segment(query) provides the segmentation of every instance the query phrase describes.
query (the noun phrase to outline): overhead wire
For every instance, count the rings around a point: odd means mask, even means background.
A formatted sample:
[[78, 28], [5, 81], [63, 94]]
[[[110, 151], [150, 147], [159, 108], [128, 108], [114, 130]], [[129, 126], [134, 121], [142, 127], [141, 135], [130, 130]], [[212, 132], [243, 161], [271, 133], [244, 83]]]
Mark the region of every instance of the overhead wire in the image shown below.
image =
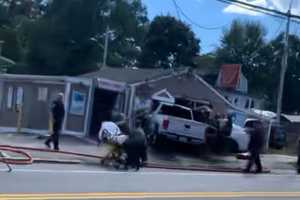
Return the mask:
[[[223, 0], [226, 1], [229, 3], [234, 3], [240, 5], [242, 5], [248, 7], [253, 8], [257, 10], [264, 11], [269, 13], [273, 13], [284, 17], [288, 17], [300, 20], [300, 16], [289, 13], [287, 13], [274, 9], [263, 7], [256, 5], [248, 3], [243, 1], [237, 0]], [[293, 3], [293, 0], [292, 1]], [[292, 3], [291, 4], [292, 6]]]
[[247, 6], [246, 6], [242, 4], [234, 3], [229, 0], [215, 0], [226, 4], [234, 5], [245, 9], [246, 9], [259, 13], [266, 14], [277, 18], [284, 19], [286, 19], [282, 16], [277, 14], [272, 14], [272, 13], [257, 9]]
[[174, 5], [175, 3], [178, 10], [185, 19], [191, 24], [201, 29], [206, 30], [218, 30], [223, 29], [226, 25], [211, 27], [209, 27], [201, 25], [195, 21], [185, 13], [185, 12], [178, 4], [176, 0], [172, 0], [174, 1]]
[[172, 0], [173, 3], [176, 11], [177, 17], [181, 22], [181, 18], [179, 8], [177, 2], [174, 0]]
[[[276, 12], [276, 10], [265, 8], [258, 6], [254, 5], [251, 8], [250, 5], [252, 6], [252, 4], [248, 4], [246, 3], [234, 0], [215, 0], [226, 4], [233, 5], [246, 9], [259, 13], [265, 14], [267, 15], [281, 19], [286, 19], [287, 15], [287, 13], [279, 12], [281, 11]], [[300, 24], [300, 16], [294, 15], [289, 15], [294, 18], [296, 19], [291, 19], [291, 22], [295, 23]], [[271, 12], [275, 11], [274, 12], [274, 13]]]

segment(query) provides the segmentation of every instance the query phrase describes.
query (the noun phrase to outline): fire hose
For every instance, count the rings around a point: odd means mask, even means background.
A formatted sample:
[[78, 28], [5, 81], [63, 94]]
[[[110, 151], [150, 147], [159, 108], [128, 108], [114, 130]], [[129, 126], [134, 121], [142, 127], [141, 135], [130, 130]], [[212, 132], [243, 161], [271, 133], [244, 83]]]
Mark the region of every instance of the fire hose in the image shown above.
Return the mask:
[[[9, 169], [9, 171], [12, 171], [12, 168], [10, 166], [11, 164], [16, 165], [28, 165], [33, 164], [34, 160], [31, 155], [26, 152], [27, 151], [35, 151], [52, 153], [56, 153], [61, 154], [78, 156], [92, 158], [102, 159], [103, 157], [101, 156], [85, 154], [72, 152], [66, 151], [57, 151], [49, 149], [36, 148], [28, 147], [24, 147], [5, 145], [0, 145], [0, 164], [1, 162], [5, 164], [6, 164]], [[20, 158], [7, 157], [3, 155], [3, 152], [12, 153], [17, 154], [23, 156]]]
[[[0, 162], [2, 162], [7, 165], [8, 171], [9, 172], [13, 171], [10, 165], [11, 164], [16, 164], [14, 165], [21, 164], [32, 164], [33, 162], [33, 160], [31, 156], [27, 153], [21, 150], [15, 149], [10, 147], [6, 147], [2, 146], [4, 147], [0, 147]], [[8, 152], [21, 155], [24, 157], [20, 159], [19, 159], [8, 157], [7, 157], [2, 153], [4, 152]]]
[[[87, 154], [73, 152], [67, 151], [59, 151], [48, 149], [41, 148], [25, 147], [16, 146], [4, 145], [0, 145], [0, 163], [2, 162], [8, 166], [10, 172], [12, 170], [10, 166], [9, 167], [10, 164], [17, 165], [26, 165], [33, 164], [35, 160], [31, 155], [26, 152], [27, 151], [33, 151], [44, 152], [60, 154], [68, 155], [72, 155], [82, 157], [92, 158], [97, 159], [101, 159], [105, 158], [103, 156]], [[144, 166], [150, 168], [166, 169], [179, 170], [200, 171], [209, 171], [230, 172], [241, 172], [241, 168], [220, 168], [216, 169], [209, 167], [209, 168], [201, 166], [192, 165], [188, 166], [176, 166], [165, 164], [155, 163], [151, 163], [147, 162]], [[24, 157], [22, 158], [15, 158], [7, 157], [3, 156], [2, 151], [6, 152], [10, 152], [21, 155]], [[270, 173], [270, 169], [265, 169], [264, 173]]]
[[35, 151], [44, 152], [53, 153], [69, 155], [79, 156], [83, 157], [94, 158], [101, 159], [104, 157], [102, 156], [87, 154], [79, 153], [67, 151], [59, 151], [48, 149], [41, 148], [27, 147], [14, 146], [8, 145], [0, 145], [0, 152], [2, 148], [8, 148], [16, 150], [21, 150], [24, 154], [24, 151]]
[[2, 162], [6, 164], [12, 164], [19, 165], [23, 164], [24, 165], [31, 164], [33, 163], [33, 159], [32, 158], [29, 154], [24, 151], [20, 150], [10, 147], [1, 146], [0, 149], [0, 151], [9, 152], [22, 155], [25, 158], [17, 158], [19, 159], [7, 157], [2, 156], [2, 158], [0, 158], [0, 162]]

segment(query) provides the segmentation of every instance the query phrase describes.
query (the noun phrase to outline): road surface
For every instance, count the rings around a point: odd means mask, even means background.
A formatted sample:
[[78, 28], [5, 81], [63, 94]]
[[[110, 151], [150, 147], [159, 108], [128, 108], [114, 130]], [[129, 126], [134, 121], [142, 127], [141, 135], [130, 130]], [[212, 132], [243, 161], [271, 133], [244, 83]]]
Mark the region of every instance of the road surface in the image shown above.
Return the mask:
[[221, 173], [196, 172], [163, 170], [143, 169], [138, 172], [121, 172], [102, 169], [97, 166], [67, 165], [60, 165], [36, 164], [31, 166], [14, 166], [13, 172], [9, 173], [5, 171], [5, 165], [0, 165], [0, 200], [33, 200], [42, 199], [46, 200], [69, 199], [208, 199], [214, 200], [221, 199], [244, 199], [242, 200], [263, 199], [268, 196], [270, 199], [300, 199], [300, 177], [295, 174], [283, 175], [264, 175]]

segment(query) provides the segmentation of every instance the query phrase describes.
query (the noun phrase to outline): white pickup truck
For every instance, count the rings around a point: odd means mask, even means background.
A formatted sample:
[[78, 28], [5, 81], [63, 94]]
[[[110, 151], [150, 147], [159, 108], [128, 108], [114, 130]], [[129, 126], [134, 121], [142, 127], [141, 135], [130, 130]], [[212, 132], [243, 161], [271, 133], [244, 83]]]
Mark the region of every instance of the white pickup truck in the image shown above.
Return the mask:
[[148, 135], [148, 140], [152, 143], [157, 143], [159, 138], [164, 137], [169, 139], [186, 143], [196, 144], [200, 144], [205, 143], [205, 134], [206, 130], [210, 125], [200, 122], [194, 120], [193, 113], [191, 109], [180, 105], [172, 104], [166, 104], [164, 103], [159, 105], [155, 111], [149, 116], [147, 129]]
[[[147, 121], [145, 130], [150, 144], [156, 144], [162, 137], [173, 140], [185, 143], [192, 144], [201, 144], [206, 143], [207, 138], [211, 136], [214, 137], [216, 136], [216, 129], [208, 124], [194, 120], [193, 111], [189, 108], [180, 105], [172, 104], [161, 103], [154, 111], [149, 117]], [[232, 147], [232, 151], [246, 151], [248, 146], [249, 140], [249, 136], [244, 129], [233, 124], [233, 126], [231, 134], [228, 138]]]

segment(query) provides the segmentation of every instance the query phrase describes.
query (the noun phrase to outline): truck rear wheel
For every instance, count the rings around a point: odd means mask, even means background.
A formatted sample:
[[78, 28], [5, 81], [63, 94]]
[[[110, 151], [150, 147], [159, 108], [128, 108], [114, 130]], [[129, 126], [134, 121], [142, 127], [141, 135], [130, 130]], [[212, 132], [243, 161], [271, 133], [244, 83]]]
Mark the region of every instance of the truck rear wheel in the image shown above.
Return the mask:
[[235, 141], [232, 139], [228, 139], [227, 138], [225, 147], [228, 152], [233, 153], [238, 153], [239, 151], [239, 146], [236, 141]]

